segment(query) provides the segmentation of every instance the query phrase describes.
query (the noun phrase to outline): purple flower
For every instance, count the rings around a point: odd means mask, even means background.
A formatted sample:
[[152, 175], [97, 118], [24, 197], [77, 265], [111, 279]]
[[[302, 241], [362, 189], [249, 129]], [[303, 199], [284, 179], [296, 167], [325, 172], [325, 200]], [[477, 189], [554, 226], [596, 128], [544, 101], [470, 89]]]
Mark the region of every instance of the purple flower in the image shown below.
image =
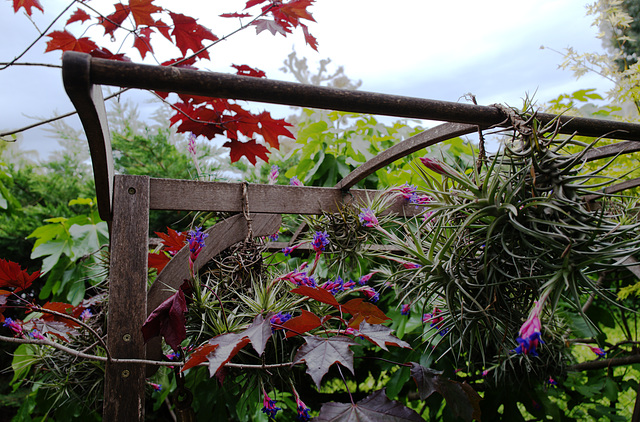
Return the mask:
[[28, 333], [28, 336], [35, 339], [44, 339], [44, 337], [37, 329], [33, 329], [32, 331]]
[[188, 152], [194, 156], [194, 158], [197, 154], [196, 145], [196, 135], [192, 133], [189, 136], [188, 147], [187, 145]]
[[439, 315], [443, 312], [437, 307], [434, 307], [433, 312], [431, 313], [424, 314], [422, 319], [423, 323], [430, 322], [430, 327], [434, 327], [439, 329], [439, 333], [442, 337], [448, 332], [449, 328], [443, 328], [444, 322], [444, 318]]
[[315, 253], [320, 253], [324, 251], [326, 246], [330, 243], [329, 238], [329, 237], [326, 231], [324, 232], [316, 231], [313, 237], [312, 247], [317, 252]]
[[487, 370], [483, 370], [482, 372], [482, 376], [485, 377], [486, 377], [489, 371]]
[[202, 248], [206, 247], [204, 239], [208, 237], [208, 234], [203, 232], [199, 226], [195, 229], [188, 232], [189, 237], [188, 241], [190, 252], [190, 258], [192, 263], [195, 261]]
[[605, 357], [606, 356], [606, 352], [602, 349], [597, 347], [592, 346], [588, 346], [592, 351], [593, 352], [597, 355], [598, 359], [601, 359]]
[[320, 287], [331, 292], [334, 295], [340, 292], [345, 291], [349, 289], [354, 289], [356, 283], [351, 280], [345, 282], [341, 277], [337, 277], [335, 281], [328, 281], [322, 284]]
[[3, 326], [10, 328], [13, 331], [18, 334], [22, 333], [23, 329], [21, 324], [19, 322], [15, 321], [11, 318], [6, 318], [4, 322], [3, 321]]
[[268, 177], [268, 184], [271, 185], [277, 184], [276, 183], [279, 176], [279, 167], [276, 165], [272, 165], [270, 173]]
[[279, 236], [279, 233], [275, 233], [269, 236], [268, 237], [269, 241], [270, 241], [274, 242], [278, 240]]
[[262, 412], [266, 414], [270, 420], [274, 419], [276, 414], [278, 410], [281, 410], [281, 408], [275, 406], [276, 401], [270, 399], [263, 387], [263, 405]]
[[93, 315], [90, 309], [85, 309], [80, 315], [80, 319], [84, 322], [85, 322], [92, 317], [93, 317]]
[[306, 261], [296, 270], [290, 272], [280, 277], [279, 280], [284, 280], [298, 286], [302, 285], [316, 288], [316, 283], [313, 277], [309, 277], [305, 271], [302, 271], [307, 265]]
[[295, 176], [290, 179], [290, 185], [293, 186], [304, 186], [302, 182], [299, 180], [297, 176]]
[[361, 277], [359, 281], [358, 282], [359, 285], [365, 285], [372, 277], [375, 273], [380, 272], [377, 270], [375, 271], [373, 271]]
[[151, 382], [148, 382], [148, 383], [155, 391], [160, 392], [162, 389], [162, 385], [160, 384], [155, 383]]
[[306, 422], [310, 420], [309, 410], [310, 412], [310, 410], [306, 405], [300, 398], [295, 388], [293, 388], [293, 392], [296, 403], [296, 407], [298, 414], [296, 419], [300, 421]]
[[278, 313], [272, 316], [270, 320], [270, 324], [273, 326], [271, 328], [273, 332], [274, 331], [282, 329], [280, 326], [284, 324], [284, 323], [292, 318], [292, 315], [288, 313], [278, 312]]
[[282, 253], [286, 256], [288, 256], [299, 247], [305, 243], [300, 243], [298, 244], [290, 247], [286, 247], [282, 249]]
[[404, 199], [409, 200], [410, 200], [413, 195], [414, 195], [416, 191], [416, 187], [414, 185], [410, 185], [406, 183], [400, 187], [391, 189], [398, 192], [402, 195]]
[[538, 356], [537, 350], [536, 350], [540, 343], [544, 343], [541, 339], [541, 323], [539, 318], [542, 308], [540, 304], [537, 301], [528, 318], [522, 326], [519, 332], [520, 336], [516, 339], [519, 345], [514, 351], [519, 354], [530, 354], [533, 356]]
[[432, 198], [426, 195], [419, 195], [415, 193], [411, 196], [410, 201], [411, 204], [420, 205], [424, 205], [432, 201]]
[[416, 269], [421, 268], [421, 265], [416, 263], [405, 261], [407, 262], [402, 262], [403, 267], [406, 269]]
[[547, 379], [547, 383], [549, 384], [549, 386], [553, 387], [557, 387], [557, 381], [555, 381], [552, 377], [549, 377], [548, 381]]
[[373, 288], [369, 286], [363, 286], [358, 289], [358, 290], [363, 292], [369, 301], [376, 303], [379, 299], [379, 293]]
[[368, 227], [368, 228], [377, 226], [378, 222], [377, 218], [375, 214], [371, 209], [367, 208], [366, 208], [358, 216], [360, 221], [364, 227]]
[[410, 313], [410, 304], [403, 304], [401, 308], [401, 315], [409, 315]]

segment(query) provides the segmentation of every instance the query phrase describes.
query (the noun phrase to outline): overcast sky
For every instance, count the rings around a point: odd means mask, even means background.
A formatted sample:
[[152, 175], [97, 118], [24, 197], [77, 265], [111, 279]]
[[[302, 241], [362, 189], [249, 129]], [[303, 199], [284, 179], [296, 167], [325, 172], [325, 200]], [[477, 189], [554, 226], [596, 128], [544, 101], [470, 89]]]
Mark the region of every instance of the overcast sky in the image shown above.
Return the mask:
[[[540, 0], [536, 1], [504, 0], [476, 1], [460, 0], [438, 1], [412, 0], [381, 1], [377, 0], [318, 0], [310, 9], [317, 22], [308, 25], [320, 44], [318, 53], [305, 45], [302, 34], [297, 32], [289, 37], [273, 36], [266, 31], [257, 36], [252, 27], [215, 46], [211, 53], [212, 61], [204, 66], [208, 69], [221, 72], [231, 72], [230, 64], [248, 64], [264, 70], [271, 79], [291, 80], [291, 76], [281, 72], [282, 62], [294, 47], [300, 57], [306, 56], [312, 66], [321, 59], [331, 58], [333, 64], [344, 66], [348, 77], [362, 80], [362, 90], [458, 102], [465, 93], [473, 93], [481, 105], [501, 103], [520, 107], [523, 97], [534, 95], [539, 103], [579, 89], [596, 88], [603, 94], [610, 85], [597, 75], [587, 75], [576, 81], [571, 72], [558, 69], [563, 57], [548, 49], [540, 49], [541, 44], [561, 51], [570, 46], [582, 52], [602, 52], [601, 42], [596, 38], [597, 28], [591, 27], [592, 17], [586, 16], [586, 0]], [[63, 89], [59, 69], [23, 67], [12, 67], [1, 72], [0, 133], [35, 122], [32, 117], [47, 117], [74, 110]], [[223, 2], [189, 2], [173, 0], [155, 1], [176, 12], [193, 16], [219, 37], [237, 28], [237, 20], [217, 18], [218, 14], [241, 10], [246, 1], [230, 0]], [[35, 39], [38, 31], [22, 12], [14, 15], [11, 2], [5, 0], [0, 6], [0, 62], [10, 61]], [[45, 158], [58, 143], [41, 130], [32, 130], [24, 133], [19, 141], [25, 149], [38, 149]], [[34, 9], [34, 23], [42, 29], [67, 6], [68, 1], [50, 0], [43, 2], [46, 14]], [[59, 63], [61, 56], [59, 51], [44, 54], [48, 37], [43, 37], [21, 61]], [[108, 14], [113, 11], [112, 2], [96, 0], [89, 3]], [[161, 60], [177, 57], [179, 53], [177, 49], [160, 52]], [[68, 27], [76, 36], [80, 36], [80, 24]], [[135, 52], [128, 52], [133, 61], [142, 61]], [[79, 127], [77, 117], [68, 119], [69, 124]], [[281, 117], [286, 117], [286, 109], [273, 111]], [[90, 36], [102, 35], [102, 31], [96, 29]]]

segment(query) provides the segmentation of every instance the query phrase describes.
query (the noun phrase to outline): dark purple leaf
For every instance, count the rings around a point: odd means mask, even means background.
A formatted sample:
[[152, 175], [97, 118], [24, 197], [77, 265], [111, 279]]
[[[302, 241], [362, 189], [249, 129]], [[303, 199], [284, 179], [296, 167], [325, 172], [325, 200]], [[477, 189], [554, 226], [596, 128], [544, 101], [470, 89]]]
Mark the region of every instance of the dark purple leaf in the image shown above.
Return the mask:
[[389, 345], [406, 348], [411, 348], [409, 344], [391, 335], [392, 329], [384, 325], [372, 324], [363, 321], [360, 325], [358, 333], [368, 340], [385, 350], [388, 350], [386, 346]]
[[411, 376], [416, 383], [421, 401], [427, 398], [435, 391], [437, 391], [437, 381], [442, 372], [427, 368], [415, 362], [411, 362], [412, 366], [410, 372]]
[[156, 308], [149, 316], [142, 327], [142, 332], [145, 343], [150, 339], [159, 335], [164, 337], [166, 342], [173, 350], [177, 352], [181, 343], [186, 337], [186, 321], [185, 314], [187, 311], [186, 301], [182, 288]]
[[307, 373], [311, 376], [318, 388], [320, 388], [322, 378], [328, 371], [330, 366], [335, 363], [339, 363], [348, 369], [353, 375], [353, 353], [349, 347], [358, 344], [349, 338], [342, 336], [336, 336], [328, 338], [323, 338], [315, 336], [305, 337], [306, 344], [299, 348], [294, 359], [293, 365], [302, 362], [306, 362], [307, 368]]
[[326, 403], [322, 405], [319, 415], [314, 421], [323, 422], [376, 422], [380, 421], [391, 422], [423, 422], [424, 420], [418, 413], [396, 401], [392, 401], [387, 398], [384, 388], [374, 393], [355, 404], [349, 403]]
[[212, 352], [207, 355], [207, 359], [209, 360], [209, 367], [210, 377], [212, 377], [227, 363], [250, 341], [248, 337], [242, 333], [228, 333], [216, 337], [209, 340], [209, 345], [218, 345]]
[[261, 356], [272, 333], [270, 321], [271, 313], [268, 314], [266, 319], [261, 315], [257, 315], [253, 322], [243, 333], [244, 335], [248, 337], [255, 351]]

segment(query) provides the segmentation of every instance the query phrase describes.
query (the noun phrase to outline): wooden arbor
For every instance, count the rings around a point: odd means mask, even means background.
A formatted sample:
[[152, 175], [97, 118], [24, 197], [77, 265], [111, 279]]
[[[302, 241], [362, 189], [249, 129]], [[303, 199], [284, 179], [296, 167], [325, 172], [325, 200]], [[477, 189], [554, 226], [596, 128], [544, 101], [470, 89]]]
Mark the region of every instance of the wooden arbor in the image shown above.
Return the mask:
[[[100, 215], [110, 226], [111, 257], [107, 345], [113, 358], [128, 361], [106, 363], [104, 419], [109, 421], [144, 420], [145, 365], [135, 359], [160, 359], [160, 342], [144, 344], [140, 329], [149, 313], [171, 294], [168, 288], [176, 289], [187, 276], [187, 249], [178, 253], [147, 292], [147, 266], [149, 209], [235, 212], [239, 214], [214, 226], [207, 246], [199, 255], [195, 264], [198, 269], [213, 256], [250, 235], [263, 236], [277, 232], [283, 214], [319, 214], [336, 210], [339, 205], [360, 200], [367, 192], [351, 188], [369, 175], [403, 156], [439, 142], [493, 126], [510, 126], [511, 122], [500, 108], [309, 86], [240, 76], [210, 73], [172, 67], [150, 66], [92, 58], [86, 54], [66, 51], [63, 58], [63, 77], [65, 88], [80, 116], [90, 147]], [[109, 129], [100, 85], [146, 89], [204, 96], [240, 99], [326, 109], [443, 121], [448, 122], [407, 139], [370, 160], [345, 178], [335, 188], [275, 186], [159, 179], [142, 176], [115, 175], [114, 171]], [[596, 137], [605, 135], [627, 141], [590, 151], [589, 160], [640, 150], [640, 125], [635, 124], [561, 116], [562, 132]], [[415, 209], [398, 202], [390, 210], [410, 215]], [[556, 115], [538, 114], [543, 123], [555, 119]], [[633, 180], [618, 189], [639, 185]], [[242, 211], [251, 215], [248, 225]]]

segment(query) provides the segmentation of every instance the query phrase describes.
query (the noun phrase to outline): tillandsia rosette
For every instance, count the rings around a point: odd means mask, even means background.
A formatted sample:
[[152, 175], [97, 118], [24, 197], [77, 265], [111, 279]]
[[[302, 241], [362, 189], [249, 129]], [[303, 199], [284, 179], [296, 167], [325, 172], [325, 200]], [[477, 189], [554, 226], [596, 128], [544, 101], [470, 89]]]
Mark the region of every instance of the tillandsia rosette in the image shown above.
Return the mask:
[[[561, 139], [555, 136], [558, 120], [543, 127], [531, 114], [515, 115], [523, 122], [499, 151], [485, 161], [481, 167], [458, 168], [431, 157], [422, 158], [420, 170], [427, 188], [424, 193], [432, 199], [424, 205], [426, 211], [422, 223], [405, 224], [406, 236], [391, 239], [422, 267], [408, 275], [400, 271], [393, 281], [402, 302], [425, 303], [425, 309], [437, 304], [446, 316], [442, 324], [450, 330], [442, 337], [436, 328], [426, 332], [427, 339], [434, 345], [443, 341], [446, 349], [479, 373], [483, 367], [503, 367], [505, 371], [492, 371], [500, 377], [516, 380], [524, 376], [542, 378], [552, 370], [560, 370], [565, 363], [563, 340], [567, 330], [555, 312], [559, 304], [580, 316], [582, 304], [591, 292], [600, 293], [606, 300], [616, 299], [599, 289], [596, 280], [621, 262], [640, 253], [640, 235], [638, 219], [622, 214], [621, 198], [611, 194], [597, 208], [583, 199], [611, 181], [601, 175], [602, 167], [594, 171], [583, 171], [585, 157], [597, 140], [589, 144], [579, 142], [572, 137]], [[586, 181], [595, 179], [603, 182], [589, 186]]]

